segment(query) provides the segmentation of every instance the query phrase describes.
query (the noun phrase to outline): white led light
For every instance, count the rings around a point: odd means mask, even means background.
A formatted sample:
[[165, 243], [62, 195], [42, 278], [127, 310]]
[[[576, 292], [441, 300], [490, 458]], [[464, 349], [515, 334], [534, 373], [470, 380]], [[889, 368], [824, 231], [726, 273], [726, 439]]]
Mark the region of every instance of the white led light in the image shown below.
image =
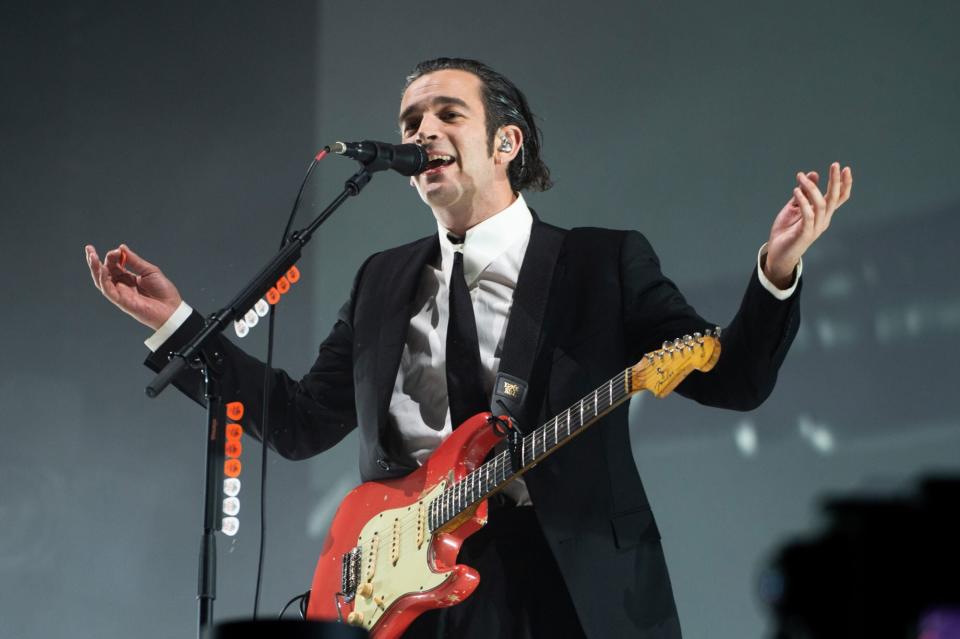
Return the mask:
[[222, 509], [224, 514], [232, 517], [238, 515], [240, 508], [240, 500], [236, 497], [227, 497], [223, 502]]
[[249, 328], [245, 322], [242, 319], [235, 321], [234, 326], [236, 335], [241, 338], [245, 337], [249, 332]]
[[261, 298], [255, 305], [254, 308], [255, 312], [261, 317], [265, 317], [269, 313], [270, 305], [265, 299]]
[[258, 323], [259, 319], [259, 315], [254, 311], [256, 310], [251, 309], [245, 314], [244, 319], [248, 326], [252, 328]]
[[237, 478], [225, 478], [223, 486], [223, 493], [229, 497], [234, 497], [239, 494], [241, 487], [241, 481]]
[[228, 536], [233, 536], [237, 534], [239, 527], [239, 519], [231, 516], [223, 518], [221, 525], [221, 531]]

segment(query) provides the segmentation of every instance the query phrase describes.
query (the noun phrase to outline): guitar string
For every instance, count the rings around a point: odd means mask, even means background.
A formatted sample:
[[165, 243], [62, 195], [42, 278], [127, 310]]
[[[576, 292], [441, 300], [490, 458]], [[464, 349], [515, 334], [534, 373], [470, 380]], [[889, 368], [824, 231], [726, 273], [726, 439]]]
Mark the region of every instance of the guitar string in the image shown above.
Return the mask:
[[[541, 459], [549, 452], [591, 425], [634, 393], [631, 374], [635, 367], [629, 367], [546, 422], [523, 438], [521, 445], [524, 455], [529, 449], [531, 461], [520, 468], [527, 468], [537, 461], [537, 441], [542, 443]], [[426, 504], [424, 518], [424, 542], [438, 528], [454, 519], [516, 474], [513, 470], [509, 454], [505, 451], [475, 469], [447, 488], [438, 496]], [[397, 535], [401, 537], [413, 531], [419, 532], [421, 518], [418, 510], [393, 518], [400, 521], [399, 528], [391, 524], [375, 532], [381, 539], [381, 544], [387, 544], [383, 540]], [[560, 417], [565, 414], [564, 429], [566, 433], [561, 436], [559, 431]], [[547, 448], [548, 437], [551, 427], [554, 432], [553, 444]], [[584, 409], [594, 413], [584, 422]], [[478, 487], [481, 494], [480, 498], [470, 497]], [[599, 401], [601, 390], [607, 403], [603, 406]], [[357, 544], [362, 552], [367, 551], [366, 544]], [[431, 526], [431, 519], [441, 519], [435, 526]], [[445, 509], [453, 514], [444, 520]], [[459, 507], [458, 501], [468, 501], [464, 507]], [[389, 554], [392, 550], [384, 549], [384, 554]], [[493, 472], [484, 472], [489, 466]], [[697, 344], [703, 349], [703, 341]], [[577, 420], [573, 420], [575, 408]], [[496, 462], [500, 462], [499, 471]]]
[[[522, 460], [531, 459], [520, 468], [527, 468], [563, 443], [594, 423], [598, 419], [618, 406], [622, 401], [642, 388], [633, 389], [632, 372], [645, 361], [656, 363], [655, 351], [644, 355], [637, 365], [631, 366], [592, 391], [523, 438], [521, 444]], [[502, 479], [497, 481], [477, 498], [470, 498], [472, 477], [476, 472], [481, 474], [489, 462], [471, 472], [449, 487], [436, 499], [448, 502], [440, 505], [453, 512], [453, 516], [445, 519], [440, 513], [441, 525], [454, 518], [517, 473], [512, 472]], [[697, 346], [704, 352], [704, 338], [685, 340], [673, 347], [679, 348], [679, 357], [686, 364]], [[564, 429], [566, 433], [561, 436], [559, 431], [560, 417], [565, 414]], [[598, 401], [601, 392], [605, 394], [606, 406], [602, 408]], [[554, 432], [552, 445], [547, 445], [551, 427]], [[593, 415], [584, 421], [584, 410], [592, 411]], [[458, 501], [468, 501], [462, 508], [458, 508]], [[675, 357], [674, 352], [668, 351], [671, 363]], [[542, 449], [541, 456], [537, 456], [538, 443]], [[458, 495], [456, 489], [465, 485]], [[617, 392], [613, 391], [613, 384], [617, 384]], [[659, 359], [664, 362], [664, 356], [660, 354]], [[490, 483], [481, 478], [481, 482]]]
[[[427, 532], [431, 534], [436, 529], [451, 520], [481, 499], [473, 499], [462, 509], [457, 507], [458, 491], [462, 491], [469, 482], [476, 482], [478, 478], [487, 490], [483, 491], [484, 495], [504, 483], [515, 474], [507, 451], [497, 454], [494, 458], [478, 467], [447, 488], [427, 504], [426, 523]], [[585, 425], [576, 423], [571, 418], [576, 407], [578, 414], [580, 404], [594, 398], [596, 391], [590, 393], [524, 437], [521, 444], [525, 452], [524, 458], [533, 460], [536, 447], [536, 436], [541, 433], [540, 440], [545, 442], [546, 429], [559, 419], [560, 415], [567, 414], [567, 420], [564, 424], [564, 429], [570, 432], [554, 443], [550, 450], [574, 435]], [[609, 410], [630, 394], [624, 388], [633, 366], [616, 375], [595, 390], [609, 386], [610, 391], [603, 390], [603, 394], [614, 401], [603, 410]], [[401, 524], [401, 533], [416, 529], [419, 525], [419, 512], [411, 513], [411, 517]], [[391, 537], [394, 533], [393, 523], [387, 523], [384, 527], [374, 531], [381, 539]], [[431, 526], [431, 519], [438, 520], [435, 526]], [[602, 411], [589, 419], [597, 419]], [[460, 501], [469, 500], [465, 495]]]
[[[578, 433], [618, 405], [632, 393], [631, 374], [634, 367], [629, 367], [604, 383], [524, 437], [521, 442], [522, 460], [531, 460], [522, 466], [520, 470], [530, 467], [533, 463]], [[441, 510], [445, 507], [452, 512], [452, 516], [444, 519], [444, 513], [438, 513], [441, 525], [451, 520], [481, 499], [471, 499], [465, 494], [471, 482], [476, 482], [478, 477], [489, 488], [484, 495], [501, 485], [518, 473], [513, 467], [508, 452], [502, 452], [493, 459], [474, 470], [446, 489], [433, 501], [444, 500], [437, 509]], [[601, 391], [604, 395], [607, 405], [599, 410], [588, 401], [597, 399]], [[548, 431], [553, 429], [557, 438], [548, 450], [546, 446]], [[502, 479], [497, 477], [497, 460], [506, 462], [501, 466], [506, 474]], [[566, 432], [561, 438], [559, 431], [559, 419], [565, 413], [564, 428]], [[584, 423], [584, 410], [588, 405], [593, 413]], [[489, 480], [481, 478], [485, 474], [494, 474], [494, 482], [490, 485]], [[464, 508], [458, 508], [456, 501], [469, 500]], [[542, 442], [542, 453], [538, 458], [536, 454], [538, 442]], [[484, 469], [493, 463], [493, 473], [485, 473]], [[457, 494], [458, 489], [463, 496]]]

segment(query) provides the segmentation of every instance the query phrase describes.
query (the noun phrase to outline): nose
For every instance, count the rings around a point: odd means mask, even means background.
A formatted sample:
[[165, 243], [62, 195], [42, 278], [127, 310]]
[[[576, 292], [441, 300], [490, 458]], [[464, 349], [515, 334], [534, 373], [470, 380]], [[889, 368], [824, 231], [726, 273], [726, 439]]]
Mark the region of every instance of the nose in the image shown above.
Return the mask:
[[438, 139], [439, 135], [438, 119], [429, 114], [425, 114], [422, 118], [418, 129], [415, 136], [415, 143], [422, 145], [426, 145]]

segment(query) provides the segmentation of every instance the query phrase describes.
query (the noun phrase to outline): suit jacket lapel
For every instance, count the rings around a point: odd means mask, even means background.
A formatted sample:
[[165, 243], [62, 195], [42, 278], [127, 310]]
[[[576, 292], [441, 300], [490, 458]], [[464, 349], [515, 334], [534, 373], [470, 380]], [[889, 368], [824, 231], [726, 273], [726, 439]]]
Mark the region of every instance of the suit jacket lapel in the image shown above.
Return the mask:
[[439, 255], [439, 239], [435, 234], [409, 245], [409, 250], [398, 251], [388, 265], [392, 270], [392, 276], [385, 277], [380, 292], [384, 300], [382, 321], [378, 340], [376, 377], [377, 399], [377, 424], [381, 442], [386, 428], [389, 403], [396, 380], [414, 302], [424, 267]]

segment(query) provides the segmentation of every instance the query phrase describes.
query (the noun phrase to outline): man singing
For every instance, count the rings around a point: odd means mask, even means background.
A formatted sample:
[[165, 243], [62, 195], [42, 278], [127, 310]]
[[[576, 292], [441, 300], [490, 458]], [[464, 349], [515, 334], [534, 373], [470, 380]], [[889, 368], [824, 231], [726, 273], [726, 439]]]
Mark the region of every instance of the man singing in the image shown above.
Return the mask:
[[[361, 476], [366, 480], [400, 477], [419, 467], [463, 419], [489, 409], [495, 380], [504, 367], [526, 371], [527, 393], [517, 421], [528, 430], [538, 426], [665, 341], [710, 328], [660, 270], [655, 252], [640, 233], [593, 228], [562, 230], [544, 222], [528, 208], [521, 191], [550, 188], [549, 171], [541, 159], [540, 135], [524, 95], [506, 78], [476, 60], [441, 58], [420, 63], [407, 79], [398, 114], [402, 141], [422, 145], [435, 163], [410, 181], [436, 218], [437, 234], [369, 257], [358, 272], [350, 295], [310, 371], [297, 382], [281, 371], [273, 372], [268, 443], [287, 458], [299, 459], [323, 452], [359, 426]], [[480, 586], [464, 603], [421, 615], [403, 636], [467, 638], [612, 637], [674, 638], [681, 633], [657, 528], [632, 456], [624, 405], [491, 499], [489, 523], [465, 542], [458, 559], [480, 571]], [[796, 174], [797, 185], [773, 223], [736, 316], [724, 330], [722, 357], [711, 373], [692, 373], [676, 391], [701, 403], [740, 410], [754, 409], [768, 396], [799, 323], [801, 256], [829, 225], [834, 212], [851, 197], [852, 173], [834, 162], [823, 194], [815, 172]], [[114, 304], [153, 330], [147, 364], [158, 370], [203, 324], [160, 270], [122, 244], [100, 260], [92, 245], [85, 250], [94, 285]], [[265, 366], [221, 337], [213, 347], [224, 356], [220, 374], [227, 401], [242, 397], [249, 415], [257, 416]], [[201, 402], [202, 386], [195, 370], [177, 379], [177, 386]], [[260, 426], [250, 421], [250, 434], [261, 438]]]

